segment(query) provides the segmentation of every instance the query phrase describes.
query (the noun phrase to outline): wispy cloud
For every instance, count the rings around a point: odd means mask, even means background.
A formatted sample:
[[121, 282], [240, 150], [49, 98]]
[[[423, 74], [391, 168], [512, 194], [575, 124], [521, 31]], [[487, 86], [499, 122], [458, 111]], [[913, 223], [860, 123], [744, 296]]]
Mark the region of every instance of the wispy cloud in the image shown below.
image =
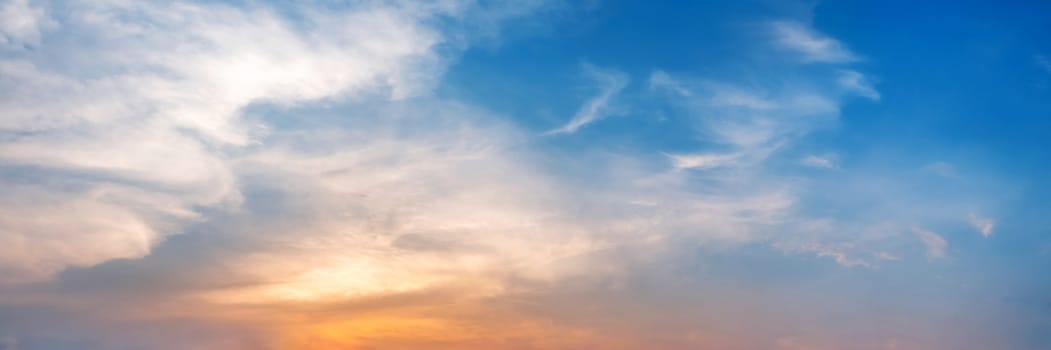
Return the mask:
[[794, 249], [803, 252], [812, 253], [820, 257], [830, 257], [834, 259], [837, 264], [847, 267], [865, 267], [870, 268], [874, 266], [869, 260], [851, 255], [851, 252], [857, 248], [852, 244], [829, 245], [811, 242]]
[[648, 80], [648, 85], [651, 90], [657, 90], [666, 89], [682, 96], [691, 96], [692, 92], [682, 83], [678, 81], [666, 72], [662, 70], [657, 70], [652, 72]]
[[[765, 237], [761, 228], [751, 234], [766, 238], [774, 246], [784, 251], [830, 257], [840, 265], [876, 268], [882, 262], [903, 260], [903, 254], [894, 247], [915, 238], [908, 234], [911, 222], [925, 222], [942, 214], [918, 215], [900, 215], [897, 208], [903, 206], [926, 207], [932, 203], [917, 203], [909, 196], [886, 193], [875, 194], [846, 185], [835, 187], [827, 182], [847, 182], [870, 183], [877, 181], [864, 172], [842, 171], [836, 178], [800, 186], [791, 179], [779, 175], [779, 167], [789, 163], [824, 169], [838, 169], [837, 156], [810, 154], [798, 159], [799, 153], [787, 151], [803, 144], [810, 133], [835, 120], [848, 95], [858, 95], [875, 100], [881, 97], [864, 73], [830, 66], [810, 67], [811, 62], [844, 63], [856, 60], [856, 56], [834, 39], [796, 22], [777, 22], [773, 27], [783, 34], [775, 45], [782, 49], [793, 49], [803, 56], [802, 60], [784, 63], [784, 76], [773, 77], [769, 80], [717, 81], [659, 70], [651, 74], [649, 85], [652, 91], [665, 92], [671, 101], [680, 101], [687, 114], [696, 118], [694, 127], [706, 145], [692, 151], [665, 152], [674, 171], [704, 180], [704, 191], [733, 197], [746, 185], [753, 191], [778, 191], [790, 206], [777, 213], [779, 236]], [[864, 204], [869, 209], [883, 214], [861, 215], [809, 215], [807, 211], [822, 212], [821, 206], [837, 206], [855, 202]], [[944, 257], [944, 246], [940, 247], [935, 239], [925, 235], [933, 246], [928, 252], [933, 257]], [[796, 69], [825, 69], [825, 74], [798, 75]], [[902, 178], [889, 187], [908, 186], [910, 178]], [[891, 222], [879, 215], [895, 217]]]
[[942, 258], [946, 256], [947, 242], [943, 237], [932, 231], [918, 227], [913, 227], [912, 230], [915, 235], [921, 240], [926, 247], [927, 251], [927, 256], [930, 258]]
[[667, 156], [671, 159], [673, 166], [677, 169], [708, 169], [734, 165], [741, 156], [740, 154], [670, 154]]
[[992, 235], [996, 225], [996, 221], [991, 218], [981, 217], [972, 212], [969, 214], [968, 219], [969, 223], [984, 237], [988, 237]]
[[825, 156], [809, 155], [801, 160], [801, 163], [808, 166], [818, 168], [829, 169], [833, 169], [838, 167], [833, 157]]
[[876, 91], [867, 77], [859, 72], [851, 70], [846, 70], [841, 72], [838, 81], [841, 87], [848, 91], [876, 101], [880, 100], [880, 95], [878, 91]]
[[586, 125], [594, 122], [607, 116], [609, 112], [609, 105], [612, 99], [626, 87], [629, 82], [628, 76], [621, 72], [614, 70], [601, 68], [588, 64], [584, 64], [584, 71], [586, 75], [596, 83], [599, 91], [597, 95], [588, 100], [585, 104], [580, 107], [571, 120], [561, 127], [549, 131], [545, 134], [569, 134], [574, 133], [580, 128]]
[[845, 47], [842, 43], [815, 30], [807, 24], [789, 21], [780, 21], [771, 23], [776, 42], [781, 48], [799, 53], [803, 62], [840, 63], [850, 62], [858, 60], [855, 54]]

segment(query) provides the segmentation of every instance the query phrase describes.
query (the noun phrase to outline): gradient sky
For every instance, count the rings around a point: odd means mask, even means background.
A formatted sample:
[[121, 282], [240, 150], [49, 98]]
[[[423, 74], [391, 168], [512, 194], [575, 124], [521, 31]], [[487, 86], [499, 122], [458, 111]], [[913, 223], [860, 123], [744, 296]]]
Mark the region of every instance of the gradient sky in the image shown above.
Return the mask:
[[1051, 6], [1037, 1], [509, 1], [304, 1], [0, 0], [0, 350], [20, 349], [397, 349], [1030, 350], [1051, 349]]

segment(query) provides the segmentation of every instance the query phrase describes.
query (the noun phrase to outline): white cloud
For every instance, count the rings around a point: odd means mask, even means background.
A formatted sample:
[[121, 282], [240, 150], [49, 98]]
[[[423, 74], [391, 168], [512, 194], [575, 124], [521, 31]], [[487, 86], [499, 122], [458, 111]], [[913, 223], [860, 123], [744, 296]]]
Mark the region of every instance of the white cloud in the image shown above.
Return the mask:
[[868, 78], [864, 75], [856, 71], [850, 70], [841, 71], [838, 81], [839, 85], [847, 91], [876, 101], [880, 100], [880, 96], [879, 92], [875, 90]]
[[[713, 139], [734, 150], [725, 154], [699, 152], [670, 156], [677, 169], [727, 167], [737, 174], [716, 178], [725, 187], [698, 191], [687, 174], [664, 173], [643, 167], [604, 178], [611, 188], [572, 189], [530, 171], [528, 157], [505, 152], [506, 143], [523, 136], [497, 128], [481, 127], [485, 118], [411, 119], [411, 138], [398, 139], [399, 113], [424, 114], [425, 109], [408, 111], [392, 108], [376, 115], [302, 121], [304, 130], [281, 130], [244, 113], [247, 107], [262, 105], [284, 118], [295, 118], [286, 111], [311, 103], [353, 100], [406, 100], [425, 92], [446, 61], [438, 52], [446, 37], [426, 19], [456, 10], [370, 6], [304, 13], [296, 24], [268, 7], [189, 3], [93, 3], [74, 4], [55, 35], [86, 36], [96, 40], [41, 42], [38, 52], [65, 60], [59, 64], [16, 55], [0, 60], [4, 96], [0, 97], [0, 131], [10, 136], [0, 142], [0, 166], [19, 170], [0, 182], [15, 189], [2, 204], [9, 215], [0, 215], [0, 239], [4, 240], [3, 281], [41, 280], [71, 266], [90, 266], [116, 258], [137, 258], [149, 254], [153, 246], [191, 223], [211, 220], [203, 211], [248, 211], [253, 204], [241, 194], [254, 178], [270, 179], [279, 189], [310, 194], [297, 205], [325, 209], [288, 239], [269, 242], [275, 250], [229, 262], [251, 273], [254, 260], [286, 256], [309, 257], [314, 265], [332, 267], [332, 271], [312, 269], [309, 264], [286, 267], [294, 282], [275, 294], [296, 295], [295, 290], [360, 290], [369, 284], [409, 290], [457, 276], [486, 276], [481, 266], [502, 266], [537, 279], [560, 274], [557, 260], [608, 246], [636, 242], [639, 231], [655, 237], [688, 236], [692, 239], [755, 240], [763, 226], [780, 223], [796, 199], [786, 185], [756, 182], [750, 172], [782, 143], [813, 127], [801, 119], [838, 113], [837, 101], [819, 92], [779, 90], [774, 93], [730, 84], [711, 84], [695, 90], [704, 107], [728, 112], [728, 118], [705, 120]], [[609, 102], [628, 84], [628, 77], [616, 71], [585, 67], [601, 89], [560, 132], [570, 133], [609, 114]], [[416, 235], [443, 242], [472, 242], [469, 256], [422, 254], [395, 247], [398, 238]], [[355, 270], [372, 278], [328, 288], [316, 284]], [[412, 272], [436, 278], [403, 284]], [[29, 218], [58, 216], [63, 219], [43, 225]], [[360, 247], [359, 259], [346, 259], [347, 247]], [[442, 262], [455, 261], [445, 272], [432, 270]], [[583, 219], [571, 208], [594, 208]], [[474, 111], [447, 111], [448, 115], [485, 113]], [[80, 227], [79, 236], [71, 238], [71, 227]], [[595, 169], [616, 168], [609, 164], [596, 164]], [[653, 203], [641, 209], [633, 203]], [[394, 257], [402, 264], [387, 265]]]
[[[263, 279], [258, 284], [210, 293], [209, 298], [225, 302], [255, 301], [260, 298], [317, 300], [413, 291], [451, 283], [473, 283], [477, 294], [500, 292], [502, 285], [497, 277], [513, 273], [521, 278], [548, 279], [572, 267], [558, 265], [557, 261], [596, 250], [599, 246], [579, 223], [564, 216], [559, 208], [572, 202], [554, 189], [550, 179], [532, 170], [506, 148], [516, 137], [514, 131], [500, 127], [484, 126], [485, 112], [441, 103], [380, 109], [388, 120], [373, 120], [365, 113], [347, 113], [337, 118], [354, 121], [355, 129], [330, 128], [288, 132], [277, 131], [268, 139], [273, 147], [238, 161], [244, 172], [267, 180], [246, 185], [278, 190], [311, 209], [309, 220], [259, 239], [262, 249], [246, 255], [229, 257], [231, 268]], [[264, 222], [272, 219], [261, 217], [253, 220]], [[285, 216], [277, 220], [296, 220]]]
[[576, 132], [579, 128], [605, 117], [609, 114], [609, 105], [612, 98], [627, 86], [629, 79], [624, 73], [618, 71], [603, 69], [588, 64], [584, 64], [584, 72], [597, 83], [599, 91], [597, 95], [588, 100], [565, 125], [547, 132], [547, 134], [560, 134], [564, 133], [569, 134]]
[[[771, 243], [784, 250], [829, 257], [841, 265], [874, 267], [879, 260], [899, 260], [898, 256], [869, 246], [866, 222], [813, 216], [800, 205], [808, 188], [777, 173], [776, 166], [798, 162], [767, 161], [838, 114], [841, 94], [832, 81], [794, 80], [784, 84], [690, 82], [690, 78], [653, 73], [650, 86], [681, 97], [696, 121], [697, 138], [716, 146], [669, 154], [593, 156], [575, 173], [547, 171], [553, 157], [528, 148], [529, 136], [484, 110], [423, 97], [446, 62], [448, 35], [434, 26], [434, 16], [455, 15], [458, 6], [433, 8], [377, 5], [303, 12], [302, 22], [294, 22], [266, 7], [186, 3], [98, 3], [76, 4], [62, 35], [94, 39], [60, 44], [42, 40], [40, 51], [67, 61], [57, 64], [20, 56], [0, 60], [0, 118], [0, 186], [11, 190], [0, 197], [0, 283], [41, 280], [69, 267], [92, 266], [112, 259], [144, 257], [162, 240], [196, 222], [205, 227], [187, 240], [238, 242], [244, 247], [208, 247], [223, 252], [207, 270], [175, 271], [194, 278], [213, 273], [223, 276], [221, 286], [199, 287], [147, 308], [151, 320], [195, 312], [231, 315], [227, 303], [253, 303], [251, 310], [295, 310], [298, 327], [327, 301], [352, 310], [363, 300], [390, 304], [399, 297], [427, 299], [426, 292], [453, 288], [457, 298], [488, 298], [535, 282], [547, 286], [569, 276], [604, 277], [634, 272], [624, 262], [666, 259], [667, 249], [689, 249], [709, 241]], [[609, 114], [611, 102], [628, 84], [622, 73], [592, 68], [601, 91], [559, 132], [570, 133]], [[105, 307], [107, 320], [143, 315]], [[140, 295], [121, 305], [139, 306], [152, 296]], [[788, 347], [809, 347], [806, 341], [787, 341]], [[343, 314], [325, 314], [324, 320], [342, 321]], [[269, 331], [286, 320], [267, 320]], [[411, 310], [391, 316], [419, 316]]]
[[[753, 82], [721, 82], [673, 75], [661, 71], [651, 77], [651, 88], [658, 91], [666, 91], [674, 101], [680, 101], [687, 114], [697, 117], [695, 128], [700, 131], [698, 138], [713, 146], [689, 152], [666, 154], [674, 170], [704, 170], [689, 172], [682, 172], [683, 176], [693, 176], [699, 191], [718, 194], [724, 199], [748, 193], [776, 193], [783, 205], [766, 213], [777, 222], [776, 229], [755, 225], [743, 230], [751, 239], [763, 239], [784, 251], [830, 257], [839, 264], [847, 266], [875, 267], [881, 258], [873, 248], [865, 246], [862, 238], [845, 239], [836, 235], [858, 229], [856, 224], [831, 218], [808, 217], [797, 212], [800, 198], [806, 196], [806, 189], [779, 175], [774, 167], [779, 164], [780, 150], [791, 147], [814, 130], [838, 117], [843, 89], [836, 81], [822, 82], [796, 76], [789, 80], [764, 85]], [[819, 168], [836, 168], [835, 157], [812, 155], [796, 162]]]
[[30, 4], [29, 0], [7, 0], [0, 2], [0, 48], [11, 48], [18, 49], [24, 46], [35, 46], [39, 44], [44, 31], [55, 28], [56, 24], [42, 7]]
[[740, 154], [684, 154], [680, 155], [670, 154], [666, 155], [671, 159], [673, 166], [677, 169], [708, 169], [735, 165], [736, 161], [740, 158]]
[[[892, 171], [888, 174], [874, 174], [862, 165], [837, 171], [835, 176], [818, 179], [786, 175], [782, 168], [787, 164], [798, 164], [821, 169], [840, 169], [835, 154], [804, 154], [800, 160], [797, 152], [808, 144], [804, 140], [814, 131], [833, 125], [849, 95], [858, 95], [875, 100], [881, 98], [870, 78], [860, 71], [846, 70], [835, 65], [807, 65], [812, 62], [845, 63], [859, 59], [838, 41], [797, 22], [777, 22], [772, 26], [779, 33], [777, 47], [799, 53], [804, 59], [789, 62], [767, 73], [767, 79], [749, 79], [715, 81], [692, 75], [659, 70], [650, 75], [650, 89], [661, 93], [695, 123], [688, 126], [698, 131], [697, 138], [701, 144], [697, 148], [663, 153], [669, 158], [671, 171], [681, 174], [676, 179], [697, 186], [697, 190], [729, 196], [768, 191], [780, 193], [789, 205], [777, 214], [781, 221], [769, 236], [764, 228], [751, 227], [748, 237], [758, 237], [784, 251], [831, 257], [841, 265], [877, 267], [881, 262], [902, 260], [906, 254], [899, 249], [919, 235], [930, 248], [927, 253], [933, 258], [944, 257], [947, 244], [940, 236], [909, 232], [910, 225], [924, 225], [958, 218], [960, 211], [975, 200], [967, 195], [946, 199], [924, 198], [910, 188], [917, 180], [915, 170]], [[959, 177], [953, 165], [936, 162], [923, 167], [922, 171], [940, 176]], [[861, 210], [831, 210], [827, 208], [865, 208]]]
[[[614, 184], [579, 187], [539, 170], [529, 156], [512, 152], [522, 135], [513, 129], [485, 124], [490, 117], [485, 111], [443, 103], [426, 104], [335, 115], [355, 128], [323, 128], [291, 132], [277, 130], [267, 138], [272, 147], [237, 162], [247, 177], [261, 179], [244, 186], [274, 187], [299, 206], [311, 208], [309, 220], [269, 234], [254, 233], [263, 249], [228, 259], [231, 269], [260, 278], [261, 283], [208, 293], [207, 299], [223, 302], [256, 301], [260, 298], [316, 300], [424, 290], [461, 282], [476, 285], [470, 292], [481, 296], [503, 293], [508, 275], [520, 280], [550, 282], [568, 276], [620, 273], [615, 269], [599, 267], [609, 263], [593, 255], [610, 248], [643, 253], [647, 246], [679, 239], [737, 242], [755, 240], [760, 227], [778, 223], [793, 199], [781, 191], [748, 188], [714, 193], [695, 192], [682, 179], [688, 175], [673, 172], [653, 175], [651, 169], [626, 168], [599, 161], [590, 162], [596, 184]], [[268, 221], [290, 222], [295, 217], [246, 219], [267, 228]], [[368, 120], [371, 112], [389, 116], [386, 120]]]
[[870, 268], [874, 266], [868, 260], [851, 256], [850, 251], [856, 249], [852, 244], [830, 245], [825, 245], [811, 242], [803, 245], [797, 250], [804, 252], [809, 252], [821, 257], [830, 257], [834, 259], [837, 264], [847, 267], [863, 267]]
[[97, 186], [87, 193], [66, 194], [33, 187], [7, 186], [4, 196], [0, 200], [0, 252], [0, 283], [30, 282], [47, 277], [69, 266], [86, 267], [117, 258], [137, 258], [146, 255], [165, 233], [160, 230], [174, 228], [165, 224], [173, 219], [194, 219], [196, 215], [183, 206], [179, 201], [163, 194], [153, 194], [112, 186]]
[[[454, 17], [467, 6], [450, 2], [440, 6], [402, 4], [334, 5], [322, 10], [304, 6], [292, 19], [258, 2], [239, 5], [189, 2], [80, 2], [52, 8], [11, 0], [0, 7], [3, 34], [7, 44], [32, 45], [34, 50], [16, 50], [0, 59], [0, 160], [0, 167], [11, 169], [0, 181], [7, 191], [0, 219], [1, 282], [40, 280], [71, 266], [90, 266], [110, 259], [143, 257], [154, 245], [196, 219], [201, 209], [218, 210], [234, 207], [242, 200], [238, 175], [230, 160], [259, 148], [270, 127], [245, 117], [243, 109], [258, 103], [286, 109], [314, 101], [365, 96], [398, 99], [426, 92], [446, 60], [438, 52], [445, 39], [432, 19], [438, 16]], [[44, 29], [69, 40], [40, 40]], [[64, 22], [50, 26], [47, 14], [52, 12]]]
[[666, 72], [662, 70], [657, 70], [652, 72], [648, 81], [648, 87], [652, 90], [666, 89], [682, 96], [691, 96], [692, 92], [683, 84], [672, 77]]
[[[793, 242], [785, 241], [776, 243], [775, 246], [789, 252], [814, 254], [819, 257], [830, 257], [839, 265], [846, 267], [878, 268], [881, 262], [894, 261], [902, 261], [901, 257], [885, 251], [876, 250], [864, 246], [873, 242], [859, 241], [839, 241], [821, 242], [817, 241], [801, 242]], [[803, 235], [815, 233], [804, 229], [796, 233]]]
[[804, 62], [842, 63], [855, 61], [859, 59], [840, 42], [815, 30], [808, 25], [799, 22], [779, 21], [771, 24], [777, 45], [781, 48], [799, 53]]
[[943, 237], [932, 231], [917, 227], [913, 227], [912, 230], [914, 234], [916, 234], [927, 248], [927, 256], [930, 258], [941, 258], [945, 257], [947, 245], [947, 241]]
[[[675, 77], [662, 72], [667, 77], [661, 77], [658, 81], [674, 81], [676, 84], [664, 83], [652, 85], [654, 89], [673, 93], [674, 98], [683, 102], [684, 106], [694, 111], [700, 120], [699, 124], [703, 131], [702, 137], [708, 141], [721, 144], [741, 153], [742, 159], [759, 160], [781, 145], [801, 137], [825, 122], [836, 119], [840, 110], [837, 96], [819, 89], [803, 88], [811, 83], [793, 82], [773, 85], [769, 87]], [[688, 96], [679, 91], [690, 91]]]
[[980, 217], [974, 214], [975, 213], [970, 213], [968, 219], [969, 223], [984, 237], [988, 237], [992, 235], [996, 225], [996, 221], [991, 218]]
[[830, 169], [838, 168], [835, 161], [832, 157], [823, 157], [814, 155], [810, 155], [802, 159], [801, 163], [804, 165], [817, 168]]

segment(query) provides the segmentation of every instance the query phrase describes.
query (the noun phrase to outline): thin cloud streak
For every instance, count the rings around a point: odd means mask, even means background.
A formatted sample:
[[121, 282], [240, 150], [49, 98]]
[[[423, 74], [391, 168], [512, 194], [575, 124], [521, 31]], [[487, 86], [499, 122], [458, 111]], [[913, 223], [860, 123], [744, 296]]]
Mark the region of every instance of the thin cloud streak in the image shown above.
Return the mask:
[[843, 88], [849, 91], [872, 100], [876, 101], [880, 100], [880, 95], [866, 76], [856, 71], [850, 70], [842, 71], [838, 82]]
[[940, 258], [944, 258], [946, 254], [947, 242], [942, 236], [932, 231], [917, 227], [913, 227], [912, 230], [914, 234], [916, 234], [926, 247], [928, 257], [933, 259]]
[[810, 155], [802, 159], [801, 163], [804, 165], [816, 168], [830, 169], [834, 169], [838, 167], [833, 158], [829, 157], [823, 157], [814, 155]]
[[822, 63], [845, 63], [857, 61], [858, 57], [837, 40], [818, 32], [804, 23], [788, 21], [779, 21], [771, 24], [776, 44], [783, 49], [796, 52], [800, 55], [803, 62]]
[[627, 86], [630, 80], [624, 73], [614, 70], [604, 69], [585, 63], [584, 70], [586, 75], [598, 85], [599, 93], [587, 101], [566, 124], [558, 128], [548, 131], [544, 135], [567, 134], [572, 134], [582, 127], [606, 117], [610, 113], [609, 106], [611, 100]]

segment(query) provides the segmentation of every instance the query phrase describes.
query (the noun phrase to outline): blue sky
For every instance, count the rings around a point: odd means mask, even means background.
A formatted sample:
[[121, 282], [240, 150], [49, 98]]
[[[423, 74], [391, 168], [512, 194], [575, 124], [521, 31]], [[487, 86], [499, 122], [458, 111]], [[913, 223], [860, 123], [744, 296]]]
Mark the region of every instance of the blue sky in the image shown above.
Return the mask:
[[1051, 184], [1051, 5], [1029, 2], [784, 1], [696, 2], [564, 1], [483, 2], [59, 1], [0, 0], [0, 189], [0, 349], [824, 349], [1040, 349], [1051, 347], [1051, 241], [1047, 227]]

